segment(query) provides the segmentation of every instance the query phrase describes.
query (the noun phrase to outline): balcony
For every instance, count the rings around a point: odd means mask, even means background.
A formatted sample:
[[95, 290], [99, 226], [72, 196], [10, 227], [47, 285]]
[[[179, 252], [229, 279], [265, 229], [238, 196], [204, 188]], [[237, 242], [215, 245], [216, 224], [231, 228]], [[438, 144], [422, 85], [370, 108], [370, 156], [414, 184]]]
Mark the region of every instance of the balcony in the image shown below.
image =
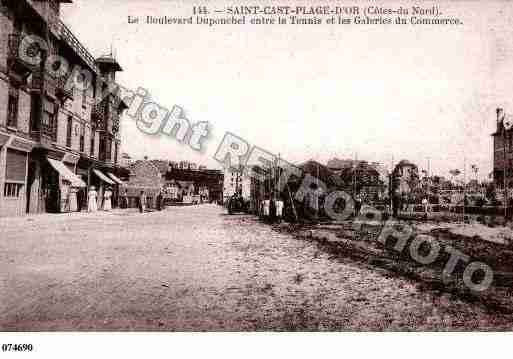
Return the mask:
[[[24, 60], [24, 57], [20, 50], [23, 38], [23, 34], [10, 34], [8, 37], [8, 67], [17, 73], [22, 75], [24, 77], [28, 76], [34, 69], [34, 66], [28, 62]], [[26, 55], [33, 56], [37, 56], [36, 53], [39, 50], [35, 49], [28, 49], [34, 53], [30, 53], [28, 50]]]
[[31, 92], [42, 95], [43, 93], [52, 98], [56, 98], [56, 94], [57, 80], [53, 76], [46, 72], [43, 72], [39, 70], [35, 70], [32, 74], [30, 82], [28, 86]]
[[106, 109], [105, 102], [102, 101], [102, 102], [95, 104], [92, 109], [92, 113], [91, 115], [93, 124], [97, 130], [104, 130], [105, 128], [105, 124], [107, 120], [106, 115]]
[[59, 23], [60, 30], [59, 33], [61, 40], [65, 42], [90, 68], [90, 69], [96, 73], [99, 73], [94, 57], [90, 53], [80, 42], [67, 26], [61, 21]]
[[57, 141], [57, 132], [56, 128], [54, 128], [47, 126], [42, 126], [40, 130], [35, 130], [31, 131], [31, 137], [33, 140], [46, 145], [51, 145]]
[[61, 77], [56, 80], [56, 96], [62, 101], [69, 100], [73, 100], [74, 97], [73, 88], [69, 88], [67, 85], [67, 78], [63, 77]]
[[120, 117], [117, 113], [113, 115], [112, 122], [112, 133], [115, 134], [119, 133], [120, 127]]
[[39, 71], [33, 71], [32, 76], [29, 84], [29, 88], [31, 92], [34, 92], [41, 93], [44, 88], [44, 77], [43, 72]]

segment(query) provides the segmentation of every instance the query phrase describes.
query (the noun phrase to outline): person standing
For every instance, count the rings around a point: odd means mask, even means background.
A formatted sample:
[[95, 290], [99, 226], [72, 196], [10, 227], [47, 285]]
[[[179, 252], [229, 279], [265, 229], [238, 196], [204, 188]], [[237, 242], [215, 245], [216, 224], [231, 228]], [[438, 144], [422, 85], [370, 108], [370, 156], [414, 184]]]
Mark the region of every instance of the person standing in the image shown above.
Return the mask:
[[88, 212], [96, 212], [98, 208], [97, 203], [97, 194], [95, 186], [91, 186], [89, 191], [88, 194]]
[[124, 189], [121, 195], [120, 196], [120, 208], [126, 209], [127, 207], [128, 209], [128, 194], [127, 189]]
[[278, 197], [276, 201], [276, 218], [279, 224], [280, 223], [281, 223], [283, 215], [284, 202], [282, 201], [280, 197]]
[[397, 218], [398, 217], [398, 213], [400, 209], [401, 203], [401, 199], [398, 194], [393, 193], [395, 194], [392, 195], [392, 204], [393, 218]]
[[157, 210], [160, 211], [162, 210], [163, 202], [162, 190], [160, 190], [158, 194], [156, 199], [157, 205]]
[[106, 211], [110, 211], [112, 208], [112, 191], [110, 187], [108, 187], [104, 194], [103, 210]]
[[266, 197], [262, 204], [263, 208], [263, 216], [265, 221], [267, 221], [269, 220], [270, 212], [270, 201], [269, 197]]
[[145, 204], [146, 199], [145, 196], [144, 191], [141, 191], [138, 200], [138, 204], [140, 213], [144, 213], [146, 205], [145, 207]]
[[354, 213], [355, 217], [358, 217], [360, 213], [360, 211], [362, 204], [362, 198], [360, 194], [357, 194], [354, 199]]
[[429, 202], [428, 204], [428, 200], [425, 196], [425, 198], [423, 198], [422, 203], [425, 214], [429, 213], [428, 212], [428, 208]]

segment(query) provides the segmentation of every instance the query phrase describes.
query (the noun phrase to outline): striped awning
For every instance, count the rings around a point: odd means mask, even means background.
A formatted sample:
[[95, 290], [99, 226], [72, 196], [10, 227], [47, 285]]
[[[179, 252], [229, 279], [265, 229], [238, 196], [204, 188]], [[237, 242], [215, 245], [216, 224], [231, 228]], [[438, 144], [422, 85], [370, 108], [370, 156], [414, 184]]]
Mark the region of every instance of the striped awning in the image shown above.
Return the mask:
[[115, 182], [105, 175], [100, 171], [96, 169], [93, 169], [93, 171], [96, 175], [98, 177], [103, 181], [106, 183], [113, 185], [115, 184]]
[[67, 167], [65, 166], [63, 162], [56, 160], [48, 158], [47, 159], [48, 161], [53, 168], [66, 180], [70, 182], [73, 187], [86, 187], [86, 183], [83, 181]]
[[121, 185], [124, 185], [124, 182], [118, 178], [118, 177], [113, 174], [109, 172], [110, 173], [107, 173], [110, 178], [115, 182]]

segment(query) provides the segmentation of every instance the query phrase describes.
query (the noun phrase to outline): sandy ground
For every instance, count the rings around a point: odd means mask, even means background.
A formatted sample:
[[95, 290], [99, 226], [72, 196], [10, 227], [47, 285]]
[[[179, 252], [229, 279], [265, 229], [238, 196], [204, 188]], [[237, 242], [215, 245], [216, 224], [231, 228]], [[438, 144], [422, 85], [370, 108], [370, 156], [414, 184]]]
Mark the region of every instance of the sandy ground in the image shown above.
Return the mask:
[[0, 219], [0, 330], [170, 330], [174, 331], [295, 330], [473, 330], [512, 329], [513, 317], [488, 312], [481, 306], [464, 302], [447, 294], [440, 295], [422, 290], [415, 282], [394, 276], [386, 271], [331, 256], [314, 243], [296, 239], [290, 235], [277, 232], [250, 216], [241, 215], [229, 216], [217, 205], [204, 205], [189, 207], [173, 207], [161, 212], [139, 214], [130, 210], [92, 214], [45, 215], [13, 219]]

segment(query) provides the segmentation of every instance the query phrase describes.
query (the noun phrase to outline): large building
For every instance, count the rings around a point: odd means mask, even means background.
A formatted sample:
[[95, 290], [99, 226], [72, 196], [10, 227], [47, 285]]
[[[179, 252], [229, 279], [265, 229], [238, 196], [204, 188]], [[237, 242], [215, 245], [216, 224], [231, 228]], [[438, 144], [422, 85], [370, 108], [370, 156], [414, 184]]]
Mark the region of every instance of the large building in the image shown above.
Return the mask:
[[[108, 95], [104, 96], [104, 90], [114, 83], [116, 72], [121, 71], [119, 64], [111, 56], [95, 59], [61, 20], [60, 9], [63, 3], [71, 3], [71, 0], [0, 0], [0, 216], [22, 215], [27, 213], [76, 211], [86, 206], [87, 189], [94, 184], [99, 189], [100, 201], [105, 187], [118, 185], [121, 170], [118, 164], [120, 117], [126, 106], [117, 95], [107, 91]], [[92, 75], [88, 85], [78, 88], [69, 74], [58, 76], [51, 65], [61, 64], [67, 62], [68, 70], [79, 68]], [[28, 34], [43, 40], [37, 46], [25, 47]], [[26, 61], [30, 55], [39, 62]], [[83, 76], [82, 80], [85, 84], [88, 80]]]

